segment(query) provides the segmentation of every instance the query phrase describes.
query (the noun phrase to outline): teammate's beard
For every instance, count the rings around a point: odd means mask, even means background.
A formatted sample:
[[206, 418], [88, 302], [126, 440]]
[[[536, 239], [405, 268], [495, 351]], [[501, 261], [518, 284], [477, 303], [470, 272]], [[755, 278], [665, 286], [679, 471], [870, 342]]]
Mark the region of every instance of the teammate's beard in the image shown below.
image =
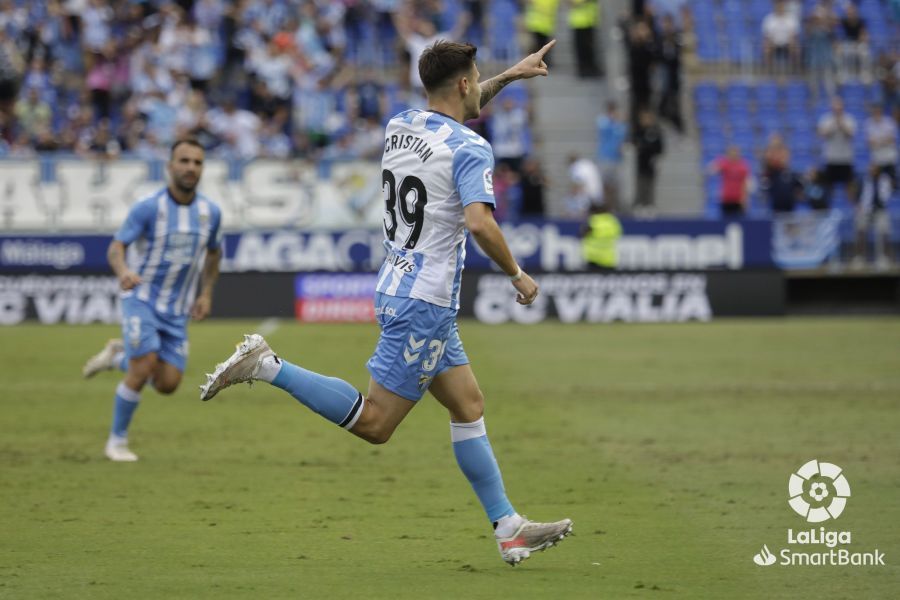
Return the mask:
[[190, 194], [194, 193], [199, 182], [199, 178], [195, 183], [191, 184], [186, 184], [182, 178], [177, 178], [177, 176], [174, 180], [174, 184], [178, 191], [186, 194]]

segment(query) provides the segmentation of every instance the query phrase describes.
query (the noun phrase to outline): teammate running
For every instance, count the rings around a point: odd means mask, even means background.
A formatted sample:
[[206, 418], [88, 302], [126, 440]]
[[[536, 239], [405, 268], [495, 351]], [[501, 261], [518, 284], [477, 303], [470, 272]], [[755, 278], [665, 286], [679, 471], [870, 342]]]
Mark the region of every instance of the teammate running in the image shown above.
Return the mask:
[[479, 85], [475, 46], [439, 40], [423, 52], [418, 67], [428, 98], [428, 110], [407, 110], [394, 117], [387, 126], [382, 164], [385, 205], [384, 229], [387, 254], [377, 282], [374, 310], [382, 332], [367, 366], [371, 376], [365, 396], [345, 381], [308, 371], [277, 356], [260, 335], [248, 335], [231, 357], [219, 365], [200, 390], [204, 401], [234, 383], [263, 380], [286, 391], [311, 410], [373, 444], [385, 443], [427, 389], [449, 411], [454, 455], [491, 521], [503, 561], [515, 566], [533, 552], [552, 546], [571, 532], [572, 522], [568, 518], [554, 523], [533, 523], [517, 513], [506, 496], [500, 471], [487, 437], [483, 416], [484, 400], [460, 340], [456, 322], [467, 231], [510, 278], [520, 304], [531, 304], [539, 292], [535, 281], [518, 267], [492, 214], [495, 204], [492, 186], [493, 155], [489, 143], [462, 123], [479, 116], [481, 108], [510, 82], [548, 74], [543, 58], [555, 40], [498, 76]]
[[[111, 339], [103, 350], [88, 360], [83, 369], [83, 376], [91, 377], [103, 370], [119, 369], [126, 373], [116, 389], [111, 432], [105, 447], [105, 454], [111, 461], [132, 462], [139, 459], [128, 447], [127, 433], [130, 422], [141, 398], [141, 391], [148, 381], [161, 394], [172, 394], [180, 383], [188, 355], [187, 322], [189, 317], [198, 320], [205, 318], [210, 312], [213, 290], [219, 272], [221, 211], [217, 205], [196, 191], [203, 169], [204, 149], [195, 139], [177, 141], [172, 147], [168, 166], [170, 185], [135, 203], [108, 248], [108, 261], [121, 286], [122, 330], [124, 339]], [[136, 260], [131, 266], [125, 262], [126, 247], [133, 243], [137, 246]]]

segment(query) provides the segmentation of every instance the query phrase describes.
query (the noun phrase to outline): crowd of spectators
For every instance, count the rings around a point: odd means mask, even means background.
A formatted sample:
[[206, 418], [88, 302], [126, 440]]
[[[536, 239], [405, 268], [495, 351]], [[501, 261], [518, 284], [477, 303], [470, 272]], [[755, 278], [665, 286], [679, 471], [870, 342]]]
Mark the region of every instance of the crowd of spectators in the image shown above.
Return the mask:
[[198, 0], [123, 2], [96, 0], [0, 0], [0, 155], [21, 156], [54, 151], [110, 157], [125, 153], [141, 158], [160, 158], [174, 139], [189, 134], [199, 137], [213, 156], [240, 159], [288, 156], [362, 158], [380, 157], [381, 127], [386, 118], [406, 107], [423, 105], [414, 65], [423, 39], [412, 31], [445, 31], [444, 22], [451, 18], [462, 26], [445, 35], [470, 39], [481, 34], [484, 1], [459, 3], [453, 15], [439, 1], [363, 0], [352, 2], [314, 2], [310, 0]]
[[861, 16], [857, 4], [851, 1], [820, 0], [804, 15], [800, 1], [775, 0], [772, 11], [762, 21], [763, 54], [765, 63], [775, 70], [796, 72], [805, 67], [814, 76], [814, 80], [822, 84], [828, 93], [833, 93], [835, 81], [840, 82], [850, 78], [872, 79], [872, 50], [866, 21]]
[[[664, 151], [665, 139], [661, 121], [670, 124], [680, 135], [685, 128], [681, 104], [681, 88], [684, 44], [683, 32], [690, 27], [691, 15], [684, 0], [633, 0], [630, 9], [618, 22], [626, 56], [629, 100], [627, 134], [626, 139], [634, 144], [636, 159], [634, 195], [630, 208], [636, 216], [654, 216], [656, 209], [655, 196], [657, 164]], [[598, 118], [598, 136], [612, 135], [615, 142], [613, 146], [604, 146], [601, 140], [598, 158], [608, 174], [610, 164], [617, 165], [621, 163], [620, 120], [616, 109]], [[618, 198], [619, 185], [616, 180], [612, 185], [604, 184], [608, 192]], [[621, 201], [618, 208], [628, 210]]]
[[[723, 128], [730, 133], [730, 148], [707, 167], [707, 174], [717, 176], [718, 214], [728, 218], [769, 211], [777, 215], [791, 215], [800, 207], [812, 209], [815, 218], [839, 215], [855, 232], [854, 262], [863, 263], [871, 234], [878, 238], [876, 264], [887, 264], [891, 205], [897, 201], [898, 123], [900, 116], [900, 55], [895, 34], [900, 24], [900, 3], [884, 1], [880, 5], [870, 0], [827, 0], [803, 1], [775, 0], [771, 3], [719, 4], [727, 17], [752, 18], [762, 9], [770, 11], [760, 20], [762, 70], [742, 70], [741, 74], [750, 84], [730, 83], [724, 98], [728, 116], [753, 116], [754, 125], [734, 121]], [[706, 28], [696, 35], [709, 35], [708, 5], [692, 4], [697, 20], [706, 22]], [[763, 81], [755, 91], [751, 76], [761, 74], [767, 80], [774, 72], [776, 81]], [[757, 141], [761, 133], [769, 137], [764, 149]], [[714, 142], [706, 118], [706, 138]], [[734, 55], [719, 54], [720, 60], [733, 60]], [[754, 100], [748, 103], [743, 91], [750, 91]], [[778, 112], [787, 106], [789, 118]]]
[[[134, 2], [107, 2], [103, 0], [0, 0], [0, 157], [23, 157], [52, 153], [109, 159], [124, 156], [146, 159], [164, 159], [173, 140], [189, 135], [199, 138], [212, 157], [239, 160], [298, 157], [314, 160], [378, 159], [381, 155], [384, 122], [393, 115], [409, 107], [425, 107], [416, 61], [424, 48], [438, 38], [460, 39], [477, 43], [485, 39], [487, 0], [454, 1], [366, 0], [331, 2], [308, 0], [149, 0]], [[503, 95], [471, 126], [492, 142], [498, 159], [497, 180], [501, 212], [513, 216], [543, 213], [543, 176], [535, 162], [526, 160], [531, 151], [530, 114], [527, 94]], [[480, 48], [479, 61], [484, 64], [498, 44]]]

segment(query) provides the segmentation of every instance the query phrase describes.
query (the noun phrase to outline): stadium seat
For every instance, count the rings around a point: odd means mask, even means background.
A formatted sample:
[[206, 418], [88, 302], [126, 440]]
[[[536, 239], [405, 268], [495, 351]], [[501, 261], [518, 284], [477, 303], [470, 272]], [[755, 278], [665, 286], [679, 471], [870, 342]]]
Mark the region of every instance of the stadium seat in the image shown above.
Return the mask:
[[785, 99], [786, 99], [789, 105], [800, 106], [805, 106], [809, 100], [810, 96], [810, 90], [805, 82], [793, 81], [786, 84], [784, 88]]
[[781, 96], [781, 91], [774, 82], [764, 82], [757, 85], [754, 91], [757, 103], [757, 110], [777, 110], [780, 104]]
[[707, 113], [714, 111], [718, 113], [720, 97], [718, 87], [712, 83], [700, 83], [695, 86], [694, 91], [694, 98], [700, 113]]

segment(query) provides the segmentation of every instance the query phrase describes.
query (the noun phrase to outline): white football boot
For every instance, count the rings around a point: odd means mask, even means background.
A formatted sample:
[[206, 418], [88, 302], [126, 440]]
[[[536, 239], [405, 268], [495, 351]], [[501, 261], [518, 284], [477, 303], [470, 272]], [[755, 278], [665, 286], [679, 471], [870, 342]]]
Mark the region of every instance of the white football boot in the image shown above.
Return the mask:
[[82, 373], [85, 378], [90, 378], [102, 371], [117, 369], [118, 367], [114, 359], [117, 353], [124, 351], [124, 342], [120, 339], [110, 339], [101, 351], [89, 358], [83, 366]]
[[502, 538], [498, 537], [496, 539], [502, 559], [512, 566], [516, 566], [522, 561], [530, 557], [531, 553], [544, 550], [555, 545], [572, 533], [572, 520], [566, 519], [551, 523], [539, 523], [530, 521], [526, 519], [512, 536]]
[[211, 374], [207, 374], [207, 380], [205, 384], [200, 386], [201, 394], [201, 400], [208, 400], [215, 396], [220, 390], [235, 384], [245, 382], [251, 383], [256, 379], [262, 360], [267, 357], [276, 355], [261, 335], [256, 334], [248, 335], [244, 334], [244, 341], [236, 345], [236, 351], [224, 362], [217, 365], [215, 371]]
[[134, 462], [138, 460], [138, 456], [129, 450], [128, 445], [127, 438], [120, 437], [115, 435], [110, 435], [105, 447], [105, 454], [108, 459], [115, 462]]

